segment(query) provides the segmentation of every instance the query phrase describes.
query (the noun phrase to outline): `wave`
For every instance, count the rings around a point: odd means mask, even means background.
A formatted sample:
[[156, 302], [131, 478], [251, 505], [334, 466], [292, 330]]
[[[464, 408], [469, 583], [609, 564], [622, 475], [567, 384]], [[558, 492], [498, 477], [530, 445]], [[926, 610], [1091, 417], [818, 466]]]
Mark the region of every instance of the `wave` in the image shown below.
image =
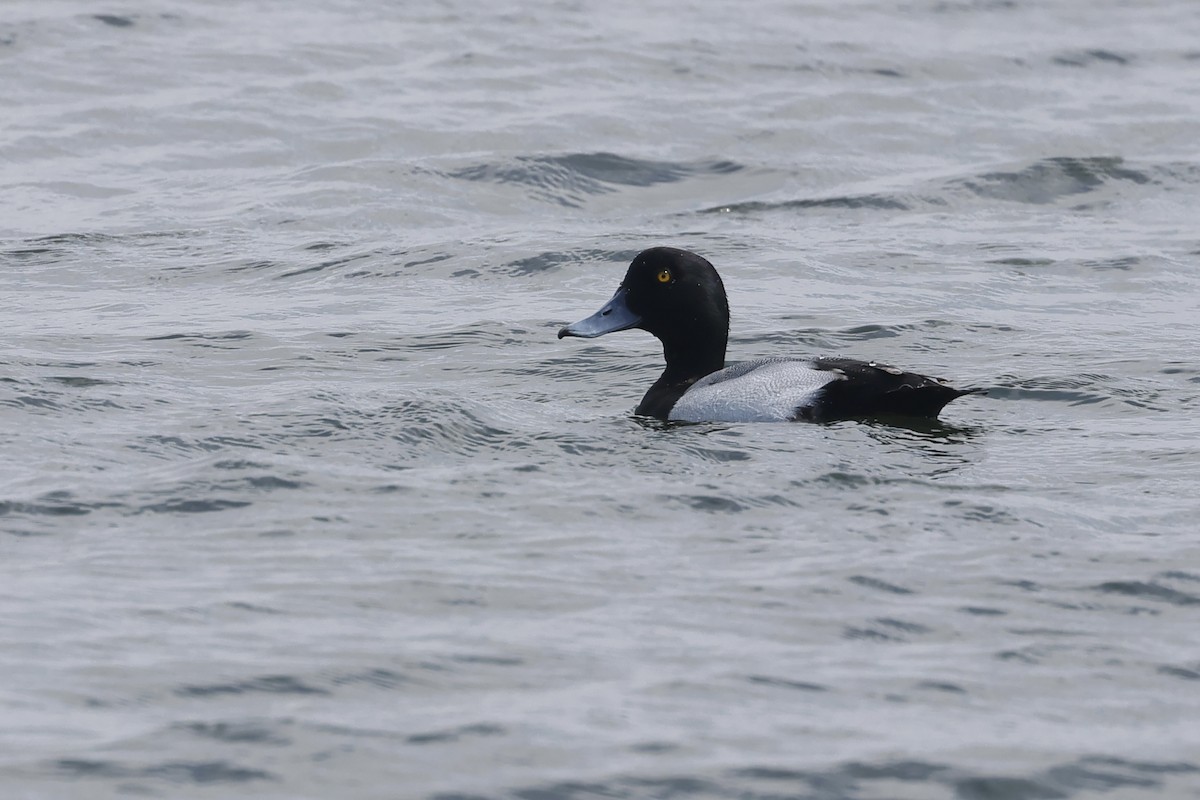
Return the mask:
[[646, 188], [661, 184], [675, 183], [697, 176], [729, 174], [743, 169], [742, 165], [726, 160], [711, 160], [683, 162], [638, 159], [607, 152], [597, 152], [547, 156], [519, 156], [502, 162], [477, 164], [446, 173], [449, 177], [469, 181], [519, 185], [528, 188], [535, 198], [578, 209], [588, 196], [610, 193], [623, 188]]
[[1118, 156], [1055, 156], [1004, 169], [993, 169], [880, 192], [846, 193], [776, 200], [753, 200], [723, 204], [700, 209], [697, 213], [754, 215], [758, 214], [813, 211], [858, 211], [862, 212], [943, 211], [982, 201], [1044, 205], [1078, 201], [1082, 196], [1103, 190], [1125, 191], [1132, 187], [1153, 187], [1156, 192], [1200, 183], [1200, 164], [1189, 162], [1131, 163]]

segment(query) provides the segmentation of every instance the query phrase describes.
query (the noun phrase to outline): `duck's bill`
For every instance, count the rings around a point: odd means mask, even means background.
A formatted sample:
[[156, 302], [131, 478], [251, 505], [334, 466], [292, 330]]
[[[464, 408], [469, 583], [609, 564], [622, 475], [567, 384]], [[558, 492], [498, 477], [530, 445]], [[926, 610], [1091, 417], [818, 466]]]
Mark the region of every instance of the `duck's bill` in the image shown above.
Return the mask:
[[635, 327], [641, 323], [641, 317], [628, 308], [627, 301], [627, 290], [623, 287], [617, 290], [612, 299], [593, 315], [563, 328], [558, 333], [559, 339], [569, 336], [585, 338], [594, 338], [602, 335]]

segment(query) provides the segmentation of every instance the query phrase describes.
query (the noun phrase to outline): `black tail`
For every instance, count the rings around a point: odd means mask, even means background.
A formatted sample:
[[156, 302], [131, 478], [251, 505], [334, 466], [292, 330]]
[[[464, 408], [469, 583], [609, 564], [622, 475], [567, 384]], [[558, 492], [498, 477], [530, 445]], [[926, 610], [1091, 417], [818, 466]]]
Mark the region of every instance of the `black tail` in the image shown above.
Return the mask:
[[958, 389], [948, 385], [939, 379], [905, 371], [887, 365], [848, 359], [820, 358], [813, 363], [818, 368], [837, 372], [842, 378], [826, 385], [821, 398], [813, 412], [813, 421], [827, 421], [867, 417], [896, 416], [935, 418], [948, 403], [962, 396], [985, 392], [980, 388]]

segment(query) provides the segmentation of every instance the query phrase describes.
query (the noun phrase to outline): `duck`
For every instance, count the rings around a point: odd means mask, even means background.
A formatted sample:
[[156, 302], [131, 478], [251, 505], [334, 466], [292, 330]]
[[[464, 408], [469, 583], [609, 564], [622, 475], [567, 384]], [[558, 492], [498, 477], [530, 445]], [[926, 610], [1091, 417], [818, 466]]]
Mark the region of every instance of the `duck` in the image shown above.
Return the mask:
[[978, 388], [956, 389], [945, 381], [876, 362], [837, 357], [795, 358], [766, 358], [725, 366], [730, 318], [728, 298], [720, 275], [707, 259], [691, 251], [666, 246], [647, 249], [635, 256], [613, 297], [595, 313], [558, 331], [557, 338], [575, 337], [589, 339], [629, 329], [642, 329], [660, 339], [666, 364], [663, 372], [641, 400], [634, 414], [672, 422], [769, 422], [800, 421], [822, 423], [842, 420], [899, 417], [935, 419], [948, 403], [960, 397], [984, 391]]

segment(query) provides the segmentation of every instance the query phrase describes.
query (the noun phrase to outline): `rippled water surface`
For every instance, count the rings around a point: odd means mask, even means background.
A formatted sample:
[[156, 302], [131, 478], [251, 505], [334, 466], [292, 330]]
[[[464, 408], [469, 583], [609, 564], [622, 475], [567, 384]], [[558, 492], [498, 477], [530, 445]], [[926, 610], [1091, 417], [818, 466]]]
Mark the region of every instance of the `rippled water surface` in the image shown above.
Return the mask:
[[[7, 329], [0, 355], [0, 675], [0, 780], [7, 798], [192, 797], [585, 800], [592, 798], [1184, 798], [1200, 794], [1200, 402], [1200, 17], [1190, 0], [1008, 0], [643, 4], [266, 3], [9, 1], [0, 15], [0, 304]], [[697, 250], [721, 269], [734, 307], [731, 358], [826, 354], [878, 359], [992, 391], [954, 402], [937, 425], [661, 425], [631, 415], [662, 363], [648, 334], [556, 341], [556, 328], [600, 307], [637, 251], [660, 243]]]

